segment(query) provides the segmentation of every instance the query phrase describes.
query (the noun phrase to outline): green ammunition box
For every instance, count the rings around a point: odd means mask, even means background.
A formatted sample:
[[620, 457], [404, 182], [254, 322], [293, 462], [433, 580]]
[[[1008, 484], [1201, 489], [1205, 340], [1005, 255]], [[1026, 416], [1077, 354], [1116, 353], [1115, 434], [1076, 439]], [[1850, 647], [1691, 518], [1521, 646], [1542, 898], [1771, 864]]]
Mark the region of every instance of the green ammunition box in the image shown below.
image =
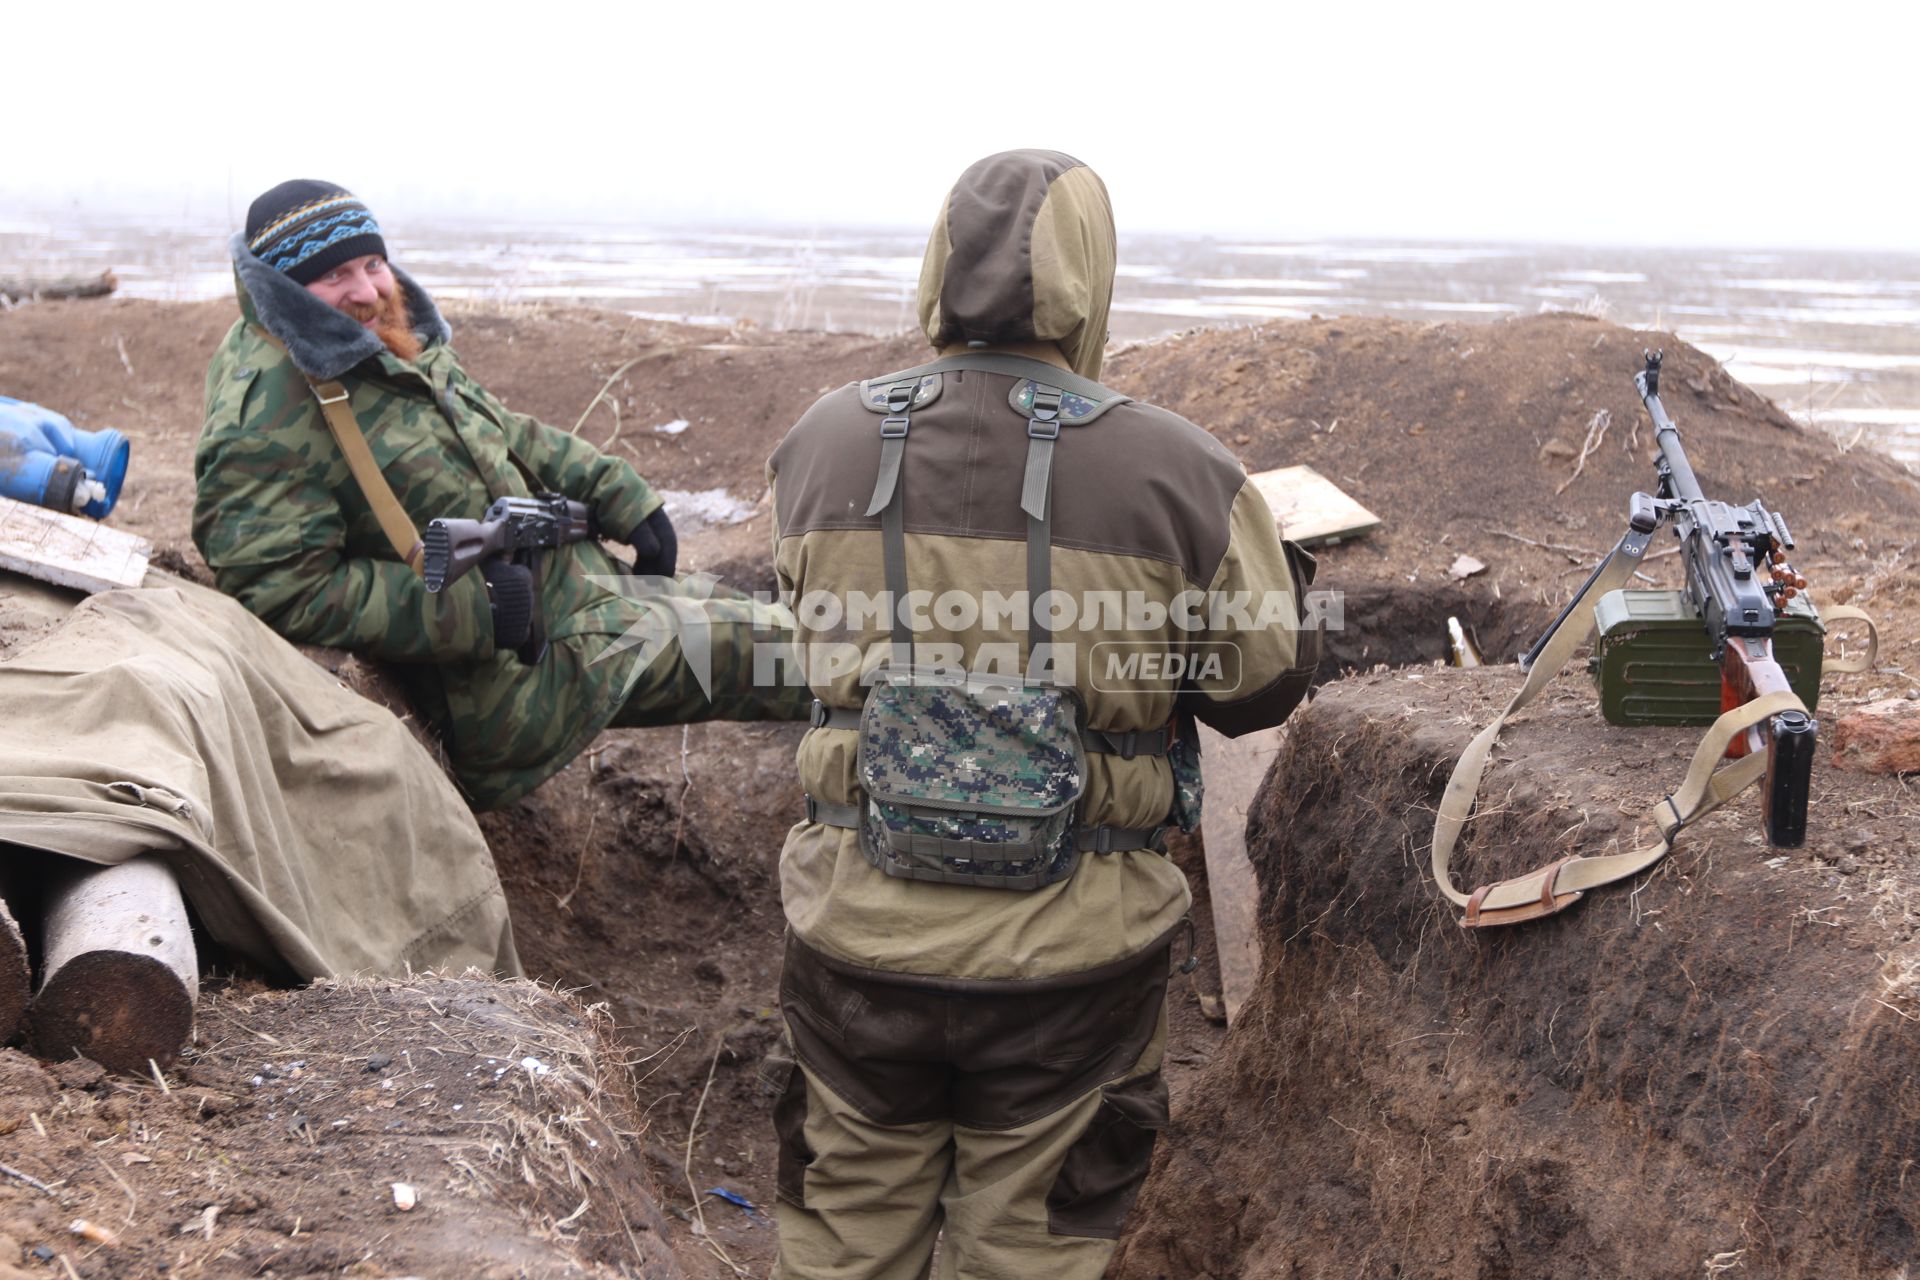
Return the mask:
[[[1596, 606], [1596, 641], [1588, 668], [1598, 682], [1604, 718], [1614, 725], [1705, 725], [1721, 715], [1721, 669], [1713, 657], [1709, 636], [1687, 593], [1677, 590], [1615, 590], [1605, 595]], [[1812, 712], [1819, 696], [1825, 629], [1811, 603], [1802, 595], [1794, 597], [1776, 620], [1773, 651], [1793, 690]]]

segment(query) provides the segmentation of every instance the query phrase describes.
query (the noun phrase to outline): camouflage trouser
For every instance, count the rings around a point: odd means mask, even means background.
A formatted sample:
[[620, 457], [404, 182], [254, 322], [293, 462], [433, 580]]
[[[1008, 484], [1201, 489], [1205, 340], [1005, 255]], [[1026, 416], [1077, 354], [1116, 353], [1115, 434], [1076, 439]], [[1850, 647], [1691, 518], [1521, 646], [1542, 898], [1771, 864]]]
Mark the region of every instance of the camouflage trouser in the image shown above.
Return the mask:
[[644, 727], [707, 720], [806, 719], [812, 698], [804, 683], [789, 683], [795, 668], [779, 656], [791, 650], [791, 624], [782, 610], [692, 579], [669, 583], [649, 579], [646, 589], [622, 595], [605, 631], [556, 638], [540, 663], [520, 670], [505, 703], [472, 707], [451, 690], [438, 701], [415, 699], [428, 721], [441, 725], [456, 776], [477, 808], [497, 808], [523, 796], [578, 755], [604, 727]]
[[805, 684], [787, 681], [798, 668], [780, 655], [791, 651], [792, 627], [784, 612], [720, 586], [687, 581], [668, 591], [651, 593], [634, 602], [653, 616], [627, 633], [647, 635], [629, 690], [609, 726], [635, 728], [708, 720], [806, 720], [813, 696]]
[[779, 1276], [786, 1280], [914, 1280], [928, 1274], [937, 1240], [940, 1278], [1021, 1276], [1097, 1280], [1110, 1259], [1124, 1217], [1146, 1173], [1157, 1132], [1167, 1120], [1167, 1093], [1159, 1070], [1166, 1037], [1167, 952], [1159, 949], [1124, 972], [1087, 985], [1015, 994], [957, 994], [915, 984], [876, 981], [836, 972], [800, 944], [789, 941], [781, 1000], [795, 1062], [785, 1065], [774, 1118], [778, 1137]]

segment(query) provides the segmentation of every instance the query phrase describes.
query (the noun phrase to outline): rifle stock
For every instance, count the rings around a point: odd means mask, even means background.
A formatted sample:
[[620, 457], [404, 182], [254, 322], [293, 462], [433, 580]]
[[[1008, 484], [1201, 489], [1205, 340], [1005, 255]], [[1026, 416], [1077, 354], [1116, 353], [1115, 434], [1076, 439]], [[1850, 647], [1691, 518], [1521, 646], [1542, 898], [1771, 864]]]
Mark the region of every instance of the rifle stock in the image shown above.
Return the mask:
[[512, 549], [507, 526], [502, 522], [454, 518], [433, 520], [422, 534], [423, 554], [423, 580], [428, 591], [437, 593], [491, 557], [510, 554]]

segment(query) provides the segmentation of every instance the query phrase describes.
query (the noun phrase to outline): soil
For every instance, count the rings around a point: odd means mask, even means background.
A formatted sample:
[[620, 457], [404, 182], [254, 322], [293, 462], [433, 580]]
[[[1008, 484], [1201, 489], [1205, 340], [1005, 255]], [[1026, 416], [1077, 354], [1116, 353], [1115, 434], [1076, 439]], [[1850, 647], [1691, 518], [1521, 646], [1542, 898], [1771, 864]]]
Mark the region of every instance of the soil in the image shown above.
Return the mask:
[[[0, 1133], [5, 1133], [9, 1180], [0, 1208], [0, 1276], [467, 1276], [497, 1280], [526, 1275], [678, 1276], [651, 1177], [631, 1141], [633, 1108], [626, 1051], [611, 1037], [605, 1016], [527, 982], [425, 977], [403, 982], [322, 983], [298, 992], [264, 992], [228, 985], [202, 999], [196, 1048], [185, 1065], [154, 1079], [114, 1077], [82, 1059], [44, 1065], [15, 1050], [0, 1050]], [[415, 1207], [403, 1211], [396, 1183], [412, 1189]]]
[[[1539, 1277], [1740, 1275], [1826, 1277], [1904, 1276], [1920, 1221], [1920, 1193], [1906, 1179], [1920, 1152], [1920, 1096], [1908, 1067], [1919, 1047], [1920, 799], [1909, 781], [1834, 771], [1822, 752], [1805, 848], [1767, 849], [1751, 795], [1686, 830], [1674, 855], [1638, 882], [1601, 890], [1547, 921], [1488, 932], [1462, 931], [1423, 873], [1435, 806], [1457, 753], [1513, 692], [1511, 671], [1399, 668], [1326, 685], [1298, 719], [1250, 817], [1266, 957], [1258, 985], [1214, 1067], [1186, 1094], [1173, 1137], [1159, 1153], [1115, 1274], [1130, 1277]], [[1647, 834], [1642, 816], [1678, 776], [1699, 731], [1610, 727], [1600, 719], [1586, 674], [1571, 671], [1507, 730], [1459, 876], [1469, 886]]]
[[[1883, 919], [1914, 878], [1903, 784], [1819, 769], [1815, 837], [1780, 870], [1754, 844], [1751, 798], [1702, 825], [1642, 891], [1606, 890], [1559, 919], [1486, 939], [1455, 931], [1423, 875], [1420, 827], [1440, 772], [1513, 673], [1435, 671], [1454, 614], [1497, 662], [1530, 643], [1623, 528], [1627, 494], [1651, 487], [1651, 438], [1630, 384], [1643, 346], [1667, 346], [1666, 397], [1707, 490], [1740, 503], [1759, 495], [1791, 520], [1815, 600], [1859, 602], [1881, 619], [1882, 670], [1830, 681], [1821, 714], [1920, 687], [1912, 565], [1920, 491], [1898, 463], [1804, 429], [1673, 338], [1558, 314], [1480, 326], [1343, 319], [1197, 331], [1116, 351], [1105, 380], [1201, 422], [1253, 469], [1307, 462], [1386, 518], [1376, 532], [1321, 552], [1320, 586], [1344, 591], [1346, 628], [1331, 635], [1324, 678], [1254, 816], [1267, 971], [1231, 1034], [1222, 1029], [1199, 842], [1174, 849], [1196, 886], [1202, 966], [1175, 984], [1169, 1070], [1176, 1111], [1115, 1271], [1127, 1275], [1507, 1275], [1696, 1274], [1711, 1255], [1754, 1274], [1807, 1274], [1814, 1247], [1848, 1261], [1890, 1258], [1917, 1215], [1895, 1183], [1914, 1142], [1913, 1105], [1893, 1077], [1910, 1004], [1879, 1016], [1868, 960], [1902, 946]], [[773, 867], [801, 797], [791, 768], [798, 727], [709, 725], [611, 733], [528, 800], [482, 820], [507, 888], [526, 967], [600, 1009], [607, 1060], [632, 1059], [632, 1102], [603, 1089], [629, 1215], [655, 1202], [674, 1263], [691, 1277], [764, 1273], [773, 1255], [770, 1102], [758, 1069], [779, 1034], [773, 1004], [782, 924]], [[456, 306], [448, 312], [466, 367], [510, 404], [627, 456], [659, 487], [762, 499], [764, 459], [788, 424], [824, 389], [921, 360], [914, 339], [689, 328], [577, 308]], [[0, 391], [133, 436], [134, 466], [114, 523], [154, 539], [162, 566], [203, 577], [188, 534], [201, 377], [232, 304], [42, 303], [0, 315]], [[1539, 818], [1479, 822], [1461, 872], [1497, 871], [1495, 850], [1526, 837], [1538, 847], [1587, 816], [1573, 844], [1630, 828], [1691, 745], [1683, 731], [1612, 730], [1596, 720], [1590, 688], [1568, 675], [1501, 757], [1543, 795]], [[225, 1019], [276, 1017], [325, 1043], [358, 1044], [362, 1015], [316, 1003], [317, 992], [211, 991], [183, 1079], [240, 1051]], [[738, 525], [686, 530], [682, 563], [748, 589], [771, 586], [764, 507]], [[551, 1228], [580, 1202], [558, 1195], [496, 1221], [496, 1234], [598, 1265], [622, 1265], [572, 1237], [608, 1229], [599, 1198], [567, 1232]], [[7, 1161], [40, 1177], [85, 1175], [77, 1105], [10, 1134]], [[174, 1127], [247, 1169], [285, 1130], [258, 1108]], [[0, 1179], [0, 1219], [19, 1214], [87, 1275], [129, 1274], [102, 1250], [77, 1252], [34, 1190]], [[336, 1225], [342, 1267], [420, 1233], [371, 1204]], [[392, 1157], [334, 1139], [331, 1114], [313, 1135], [331, 1173], [383, 1192]], [[317, 654], [355, 688], [385, 698], [379, 674], [337, 654]], [[361, 1274], [468, 1274], [380, 1252]], [[236, 1261], [199, 1251], [203, 1274], [256, 1274], [267, 1254]], [[419, 1059], [440, 1036], [401, 1027], [394, 1040]], [[1871, 1120], [1874, 1141], [1842, 1160], [1839, 1141]], [[1461, 583], [1446, 572], [1463, 551], [1489, 567]], [[527, 1274], [549, 1274], [551, 1256], [501, 1254]], [[166, 1096], [155, 1086], [113, 1082], [104, 1097]], [[1543, 767], [1518, 763], [1544, 741], [1559, 748]], [[1831, 1210], [1817, 1230], [1795, 1200]], [[1523, 780], [1497, 772], [1484, 795]], [[1671, 555], [1647, 571], [1675, 581]]]

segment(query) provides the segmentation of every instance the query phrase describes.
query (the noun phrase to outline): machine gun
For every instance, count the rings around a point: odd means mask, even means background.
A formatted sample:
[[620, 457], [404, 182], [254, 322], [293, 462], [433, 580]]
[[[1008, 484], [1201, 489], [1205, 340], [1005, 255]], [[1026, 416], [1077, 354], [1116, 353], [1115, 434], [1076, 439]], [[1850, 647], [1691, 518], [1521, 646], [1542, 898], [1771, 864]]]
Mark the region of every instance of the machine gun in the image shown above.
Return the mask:
[[529, 639], [521, 651], [522, 661], [536, 663], [546, 648], [544, 621], [539, 604], [545, 558], [559, 547], [597, 536], [597, 525], [590, 506], [549, 491], [532, 498], [503, 497], [494, 501], [481, 519], [434, 519], [422, 534], [422, 575], [427, 591], [436, 593], [483, 563], [499, 558], [527, 568], [533, 584], [533, 614]]
[[[1721, 669], [1721, 711], [1730, 711], [1764, 695], [1793, 689], [1774, 654], [1774, 631], [1783, 609], [1808, 583], [1785, 562], [1794, 542], [1783, 518], [1756, 500], [1739, 509], [1705, 497], [1685, 455], [1677, 428], [1667, 414], [1658, 394], [1662, 354], [1649, 352], [1635, 383], [1655, 427], [1658, 446], [1656, 513], [1673, 517], [1681, 543], [1689, 596], [1704, 625]], [[1803, 844], [1817, 724], [1805, 709], [1787, 709], [1766, 718], [1732, 739], [1725, 753], [1730, 759], [1763, 752], [1768, 756], [1761, 797], [1768, 843], [1788, 849]]]
[[[1806, 589], [1806, 581], [1785, 562], [1794, 542], [1783, 518], [1756, 500], [1741, 508], [1705, 497], [1658, 393], [1662, 352], [1649, 352], [1634, 382], [1655, 428], [1657, 494], [1634, 493], [1630, 499], [1628, 539], [1640, 547], [1669, 518], [1681, 543], [1690, 611], [1704, 627], [1709, 657], [1720, 666], [1720, 712], [1725, 713], [1772, 692], [1796, 693], [1774, 654], [1775, 632], [1789, 601]], [[1804, 709], [1789, 709], [1770, 716], [1733, 737], [1725, 753], [1729, 759], [1764, 752], [1767, 758], [1762, 803], [1767, 842], [1781, 848], [1799, 847], [1804, 841], [1809, 787], [1817, 724]], [[1541, 640], [1520, 661], [1528, 670], [1576, 607], [1591, 607], [1587, 592], [1612, 558], [1597, 569]], [[1658, 722], [1685, 723], [1685, 719], [1665, 718]]]
[[[1681, 830], [1763, 777], [1763, 818], [1769, 844], [1791, 848], [1804, 843], [1816, 724], [1810, 713], [1822, 667], [1818, 619], [1799, 597], [1807, 584], [1785, 561], [1794, 543], [1785, 521], [1756, 500], [1741, 508], [1705, 497], [1659, 395], [1661, 353], [1650, 352], [1634, 381], [1657, 432], [1656, 494], [1632, 494], [1627, 531], [1540, 640], [1519, 660], [1527, 678], [1499, 717], [1476, 736], [1457, 761], [1439, 805], [1432, 848], [1433, 876], [1442, 894], [1466, 911], [1462, 923], [1470, 928], [1515, 923], [1559, 912], [1592, 889], [1637, 874], [1664, 858]], [[1648, 814], [1661, 838], [1640, 850], [1568, 858], [1466, 894], [1453, 884], [1448, 864], [1469, 816], [1494, 743], [1506, 719], [1537, 697], [1599, 622], [1602, 633], [1595, 657], [1607, 718], [1615, 723], [1711, 723], [1683, 781]], [[1643, 558], [1654, 532], [1670, 519], [1680, 541], [1687, 582], [1684, 593], [1620, 592]], [[1653, 669], [1658, 690], [1628, 697], [1607, 684], [1629, 682], [1635, 669]], [[1797, 690], [1775, 653], [1776, 637], [1793, 639], [1798, 650], [1789, 665], [1801, 676]], [[1873, 659], [1872, 639], [1863, 660], [1827, 668], [1862, 671]], [[1873, 626], [1859, 610], [1834, 608], [1828, 616], [1851, 618]], [[1637, 625], [1658, 612], [1658, 626]], [[1717, 716], [1711, 683], [1718, 681]]]

